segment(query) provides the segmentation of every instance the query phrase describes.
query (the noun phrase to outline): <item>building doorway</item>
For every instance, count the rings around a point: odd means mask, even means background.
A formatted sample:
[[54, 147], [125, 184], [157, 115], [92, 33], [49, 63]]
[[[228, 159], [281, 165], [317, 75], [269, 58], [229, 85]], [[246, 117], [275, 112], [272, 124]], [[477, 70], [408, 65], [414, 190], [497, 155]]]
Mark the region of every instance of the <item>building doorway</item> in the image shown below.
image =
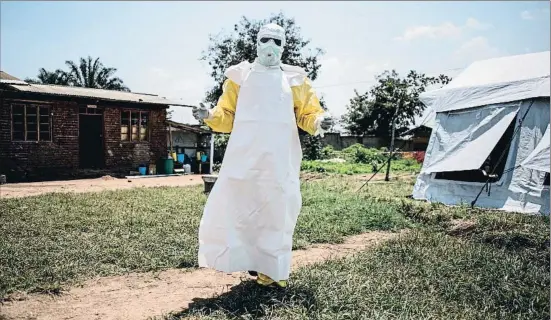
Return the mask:
[[81, 106], [79, 109], [79, 167], [85, 169], [99, 169], [104, 167], [104, 146], [103, 123], [103, 111], [94, 106]]

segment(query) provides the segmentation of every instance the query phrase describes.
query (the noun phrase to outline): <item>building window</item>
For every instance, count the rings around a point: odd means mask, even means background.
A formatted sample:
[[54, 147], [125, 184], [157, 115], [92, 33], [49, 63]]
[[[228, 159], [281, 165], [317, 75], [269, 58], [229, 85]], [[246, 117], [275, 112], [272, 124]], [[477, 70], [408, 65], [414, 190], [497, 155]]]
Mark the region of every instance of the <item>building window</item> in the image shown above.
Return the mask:
[[149, 117], [149, 113], [145, 111], [133, 111], [123, 110], [121, 113], [121, 141], [148, 141], [149, 132], [148, 127]]
[[17, 141], [51, 141], [51, 115], [49, 106], [44, 106], [25, 104], [12, 104], [12, 140]]
[[[436, 179], [471, 182], [478, 182], [485, 183], [489, 178], [489, 182], [494, 183], [500, 180], [506, 168], [505, 167], [510, 148], [512, 138], [515, 131], [516, 123], [516, 116], [508, 127], [503, 135], [492, 150], [490, 154], [481, 167], [477, 170], [476, 170], [441, 172], [437, 172], [435, 176]], [[499, 163], [498, 162], [503, 151], [504, 153], [503, 157]], [[489, 177], [493, 170], [494, 177]]]

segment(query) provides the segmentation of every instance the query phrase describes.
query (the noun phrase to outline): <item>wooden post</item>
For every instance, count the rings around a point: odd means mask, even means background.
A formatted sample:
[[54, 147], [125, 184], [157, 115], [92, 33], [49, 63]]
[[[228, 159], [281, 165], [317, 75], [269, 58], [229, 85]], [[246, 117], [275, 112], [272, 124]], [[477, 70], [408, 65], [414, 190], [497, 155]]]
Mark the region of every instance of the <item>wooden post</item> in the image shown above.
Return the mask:
[[213, 172], [213, 166], [214, 148], [214, 134], [215, 133], [211, 132], [210, 147], [210, 173], [212, 176]]
[[389, 177], [392, 158], [393, 156], [394, 147], [395, 133], [395, 129], [396, 119], [398, 112], [400, 104], [400, 99], [399, 101], [398, 99], [396, 108], [395, 113], [392, 120], [391, 135], [391, 141], [390, 148], [389, 153], [390, 151], [389, 157], [390, 157], [387, 163], [386, 173], [385, 177], [385, 181], [389, 181], [390, 177]]
[[168, 124], [169, 126], [169, 139], [170, 153], [170, 157], [172, 157], [173, 151], [173, 146], [172, 129], [171, 131], [172, 127], [169, 122]]

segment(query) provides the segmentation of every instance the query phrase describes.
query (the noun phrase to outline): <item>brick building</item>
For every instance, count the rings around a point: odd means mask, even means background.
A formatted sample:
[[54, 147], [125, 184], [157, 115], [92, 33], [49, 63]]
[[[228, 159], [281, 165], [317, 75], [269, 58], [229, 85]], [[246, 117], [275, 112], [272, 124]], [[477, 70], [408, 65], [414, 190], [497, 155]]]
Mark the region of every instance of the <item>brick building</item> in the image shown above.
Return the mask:
[[162, 156], [167, 155], [167, 133], [166, 118], [168, 105], [185, 105], [155, 95], [65, 86], [28, 84], [5, 73], [0, 73], [0, 174], [5, 174], [9, 181], [31, 181], [80, 177], [90, 174], [96, 175], [109, 173], [115, 175], [127, 175], [130, 170], [136, 170], [139, 165], [153, 163]]

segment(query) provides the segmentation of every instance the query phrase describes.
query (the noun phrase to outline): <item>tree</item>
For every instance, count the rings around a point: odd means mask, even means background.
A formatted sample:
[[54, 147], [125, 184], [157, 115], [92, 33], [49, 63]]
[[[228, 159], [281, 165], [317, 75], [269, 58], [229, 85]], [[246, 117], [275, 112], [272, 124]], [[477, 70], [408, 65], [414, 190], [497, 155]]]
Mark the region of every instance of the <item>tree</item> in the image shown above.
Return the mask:
[[113, 76], [117, 69], [110, 67], [106, 67], [99, 61], [99, 57], [94, 60], [89, 55], [86, 59], [81, 57], [78, 65], [72, 61], [66, 61], [66, 65], [70, 68], [68, 73], [71, 85], [79, 87], [94, 88], [110, 90], [124, 91], [129, 92], [130, 90], [125, 86], [120, 78]]
[[405, 78], [401, 78], [395, 70], [391, 71], [386, 71], [377, 76], [377, 84], [364, 94], [360, 94], [355, 90], [355, 95], [351, 100], [346, 112], [342, 119], [345, 129], [351, 133], [360, 135], [371, 134], [381, 137], [389, 137], [394, 116], [398, 106], [398, 111], [396, 114], [396, 132], [398, 135], [406, 131], [408, 126], [414, 124], [415, 117], [421, 115], [425, 109], [424, 105], [419, 99], [419, 95], [426, 90], [429, 85], [445, 85], [452, 79], [442, 74], [437, 77], [430, 77], [412, 70], [407, 75]]
[[38, 76], [37, 74], [37, 79], [33, 79], [29, 78], [25, 79], [25, 82], [36, 84], [46, 84], [65, 85], [69, 85], [69, 75], [61, 69], [58, 69], [52, 72], [48, 71], [44, 68], [40, 68]]
[[[318, 160], [322, 158], [322, 151], [323, 147], [322, 138], [319, 136], [313, 136], [300, 129], [299, 130], [299, 135], [302, 136], [302, 143], [301, 143], [303, 154], [304, 159], [309, 160]], [[327, 107], [323, 98], [320, 98], [320, 104], [323, 109], [327, 111]]]
[[99, 58], [93, 59], [89, 56], [86, 58], [80, 58], [78, 66], [74, 61], [66, 61], [69, 71], [58, 69], [53, 72], [48, 71], [43, 68], [39, 69], [39, 73], [36, 79], [25, 79], [26, 82], [37, 84], [43, 84], [66, 85], [79, 87], [94, 88], [110, 90], [124, 91], [129, 92], [130, 90], [125, 86], [120, 78], [113, 76], [117, 69], [115, 68], [106, 67], [100, 62]]
[[253, 62], [256, 57], [256, 38], [260, 27], [268, 23], [275, 23], [283, 27], [286, 33], [286, 42], [282, 58], [283, 63], [302, 67], [307, 71], [310, 79], [315, 80], [318, 76], [321, 65], [317, 59], [323, 54], [323, 50], [319, 48], [313, 49], [309, 48], [310, 40], [304, 39], [300, 33], [300, 29], [293, 18], [286, 17], [282, 12], [263, 20], [251, 20], [243, 16], [239, 22], [234, 25], [233, 32], [229, 34], [225, 33], [221, 33], [215, 36], [210, 36], [210, 44], [206, 52], [203, 52], [201, 59], [207, 62], [211, 70], [210, 74], [215, 83], [212, 89], [207, 92], [205, 99], [205, 103], [215, 104], [222, 93], [222, 86], [225, 79], [224, 73], [227, 68], [243, 61]]
[[[239, 22], [235, 24], [232, 33], [221, 33], [215, 36], [210, 36], [210, 43], [206, 51], [202, 55], [201, 60], [206, 61], [211, 69], [210, 74], [216, 84], [207, 92], [204, 101], [214, 106], [222, 93], [222, 85], [226, 78], [224, 73], [227, 68], [243, 61], [253, 62], [256, 57], [256, 39], [260, 27], [268, 23], [275, 23], [283, 27], [286, 33], [286, 42], [282, 58], [282, 63], [303, 67], [308, 73], [309, 79], [314, 80], [318, 77], [321, 66], [317, 59], [323, 54], [323, 50], [319, 48], [309, 48], [310, 41], [303, 38], [299, 27], [293, 18], [286, 17], [282, 12], [263, 20], [251, 20], [243, 16]], [[309, 155], [311, 150], [316, 150], [321, 144], [319, 137], [305, 137], [303, 148]], [[215, 147], [225, 150], [229, 135], [217, 135], [215, 142]], [[305, 134], [301, 129], [300, 135]]]

